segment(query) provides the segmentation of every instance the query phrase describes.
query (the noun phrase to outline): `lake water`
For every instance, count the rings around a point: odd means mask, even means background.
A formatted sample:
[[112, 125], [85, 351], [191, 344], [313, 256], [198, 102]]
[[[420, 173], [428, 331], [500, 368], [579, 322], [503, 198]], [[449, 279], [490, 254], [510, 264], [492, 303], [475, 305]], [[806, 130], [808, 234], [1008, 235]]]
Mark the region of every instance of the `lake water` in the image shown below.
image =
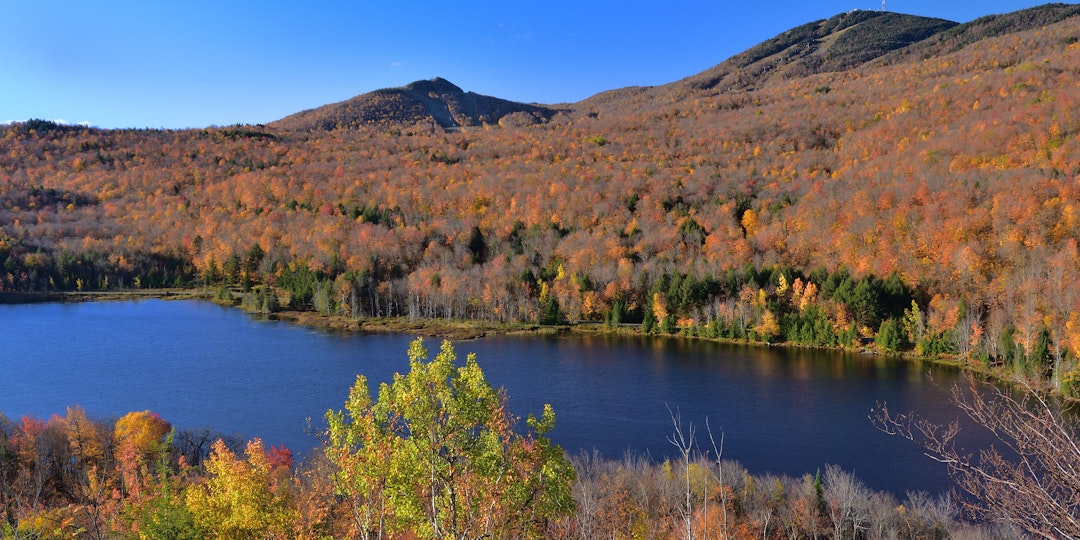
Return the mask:
[[[713, 344], [671, 339], [566, 336], [560, 337], [494, 337], [455, 344], [460, 358], [473, 351], [492, 385], [506, 387], [512, 412], [523, 417], [551, 402], [558, 418], [552, 438], [570, 452], [595, 449], [613, 458], [630, 451], [658, 458], [676, 455], [668, 440], [673, 428], [668, 408], [679, 411], [703, 436], [706, 417], [716, 436], [724, 435], [723, 457], [739, 461], [753, 473], [812, 474], [830, 462], [846, 468], [872, 488], [902, 494], [907, 490], [946, 491], [951, 485], [942, 466], [924, 456], [913, 444], [879, 433], [866, 417], [877, 402], [888, 402], [893, 411], [914, 411], [942, 422], [957, 418], [948, 396], [957, 373], [868, 355]], [[147, 301], [68, 304], [0, 305], [0, 411], [12, 420], [27, 414], [41, 418], [63, 413], [68, 405], [81, 404], [92, 417], [117, 417], [129, 411], [151, 409], [179, 428], [208, 428], [306, 451], [318, 444], [307, 425], [321, 426], [325, 410], [342, 408], [349, 389], [360, 372], [376, 384], [408, 369], [406, 349], [413, 336], [396, 334], [358, 335], [329, 334], [279, 322], [255, 320], [242, 312], [203, 301]], [[435, 354], [440, 342], [429, 337], [424, 344]]]

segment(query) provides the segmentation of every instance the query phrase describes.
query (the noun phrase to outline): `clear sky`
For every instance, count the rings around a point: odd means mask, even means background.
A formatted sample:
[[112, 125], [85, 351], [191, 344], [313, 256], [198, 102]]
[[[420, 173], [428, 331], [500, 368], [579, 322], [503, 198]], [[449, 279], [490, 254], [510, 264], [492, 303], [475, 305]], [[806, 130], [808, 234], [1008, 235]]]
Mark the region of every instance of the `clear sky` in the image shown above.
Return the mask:
[[[440, 76], [467, 90], [512, 100], [550, 104], [577, 101], [602, 91], [632, 85], [659, 85], [693, 75], [789, 28], [853, 9], [881, 9], [876, 0], [738, 2], [727, 0], [673, 0], [654, 2], [591, 0], [518, 1], [336, 0], [258, 1], [0, 0], [0, 123], [37, 118], [106, 127], [173, 128], [269, 122], [298, 111], [346, 99], [358, 94]], [[1045, 3], [1031, 0], [888, 0], [887, 10], [964, 22], [984, 15], [1012, 11]]]

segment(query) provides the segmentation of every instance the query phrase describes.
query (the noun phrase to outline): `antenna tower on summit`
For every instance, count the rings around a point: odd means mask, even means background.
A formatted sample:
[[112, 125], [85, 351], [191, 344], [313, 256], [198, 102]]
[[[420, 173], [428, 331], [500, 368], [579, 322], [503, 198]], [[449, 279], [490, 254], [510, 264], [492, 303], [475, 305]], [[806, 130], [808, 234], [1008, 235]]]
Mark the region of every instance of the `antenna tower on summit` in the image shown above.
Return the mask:
[[883, 11], [883, 13], [886, 9], [886, 0], [882, 0], [882, 4], [881, 11]]

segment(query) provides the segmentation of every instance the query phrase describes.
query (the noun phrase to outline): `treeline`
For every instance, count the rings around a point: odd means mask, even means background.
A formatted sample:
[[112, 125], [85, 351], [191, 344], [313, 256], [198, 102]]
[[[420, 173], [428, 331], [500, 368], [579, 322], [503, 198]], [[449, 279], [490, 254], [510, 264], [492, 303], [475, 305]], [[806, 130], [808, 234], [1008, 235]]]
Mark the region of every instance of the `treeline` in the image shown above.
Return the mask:
[[0, 535], [4, 538], [332, 538], [534, 538], [590, 540], [596, 538], [866, 538], [1015, 537], [1015, 529], [975, 525], [963, 519], [950, 497], [909, 492], [904, 500], [869, 489], [854, 476], [834, 466], [800, 478], [749, 473], [736, 462], [697, 449], [693, 428], [674, 417], [672, 441], [679, 441], [678, 457], [657, 463], [634, 455], [615, 460], [588, 453], [569, 459], [545, 437], [556, 419], [549, 406], [540, 417], [529, 416], [525, 433], [516, 431], [516, 421], [506, 410], [506, 395], [490, 387], [472, 356], [461, 365], [447, 342], [431, 361], [419, 341], [410, 346], [410, 372], [381, 387], [375, 399], [361, 376], [341, 411], [329, 411], [321, 445], [299, 461], [284, 447], [267, 447], [260, 441], [213, 441], [207, 432], [178, 431], [150, 411], [131, 412], [114, 421], [90, 419], [80, 407], [69, 407], [64, 416], [12, 422], [0, 415]]
[[[231, 255], [219, 271], [203, 274], [202, 283], [217, 284], [220, 300], [234, 301], [229, 286], [241, 288], [240, 300], [247, 308], [268, 313], [283, 309], [297, 309], [360, 319], [369, 317], [462, 318], [507, 321], [530, 321], [552, 325], [586, 322], [602, 323], [612, 329], [631, 326], [645, 333], [829, 348], [875, 347], [884, 354], [912, 353], [923, 356], [950, 356], [984, 370], [998, 370], [1008, 377], [1048, 382], [1067, 396], [1078, 395], [1077, 350], [1044, 320], [1022, 330], [1004, 321], [1001, 310], [987, 316], [982, 307], [939, 295], [927, 299], [925, 293], [910, 289], [895, 271], [883, 280], [871, 274], [857, 279], [845, 267], [831, 272], [821, 267], [809, 272], [780, 267], [759, 269], [749, 266], [702, 277], [678, 273], [662, 275], [637, 289], [619, 291], [611, 298], [595, 290], [587, 275], [567, 275], [562, 266], [522, 272], [512, 296], [509, 292], [495, 306], [472, 298], [436, 293], [422, 296], [408, 279], [381, 281], [375, 275], [338, 268], [316, 272], [303, 263], [269, 263], [258, 244], [243, 257]], [[432, 289], [442, 289], [440, 274], [431, 273]]]
[[952, 53], [901, 59], [890, 65], [772, 81], [752, 91], [624, 101], [614, 92], [606, 109], [571, 111], [563, 121], [506, 129], [490, 126], [453, 133], [367, 129], [295, 132], [255, 125], [180, 131], [92, 129], [37, 121], [0, 127], [0, 290], [37, 291], [175, 286], [211, 288], [229, 299], [235, 289], [256, 309], [308, 309], [354, 317], [470, 318], [510, 322], [639, 324], [647, 331], [824, 346], [876, 345], [885, 350], [945, 354], [1026, 375], [1074, 395], [1080, 354], [1080, 297], [1071, 285], [1080, 281], [1080, 117], [1078, 24], [1075, 17], [1044, 28], [981, 40]]

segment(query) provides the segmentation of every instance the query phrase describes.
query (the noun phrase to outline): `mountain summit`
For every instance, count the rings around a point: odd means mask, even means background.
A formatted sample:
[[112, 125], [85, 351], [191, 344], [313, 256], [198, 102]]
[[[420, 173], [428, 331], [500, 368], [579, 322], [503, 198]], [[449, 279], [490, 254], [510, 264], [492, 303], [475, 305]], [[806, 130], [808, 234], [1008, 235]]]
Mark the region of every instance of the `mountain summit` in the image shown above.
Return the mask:
[[297, 113], [272, 123], [276, 127], [295, 130], [317, 130], [378, 125], [399, 125], [434, 124], [446, 130], [489, 124], [527, 125], [550, 119], [558, 111], [548, 106], [520, 103], [465, 91], [442, 77], [414, 82], [404, 87], [378, 90], [357, 96], [348, 100]]

